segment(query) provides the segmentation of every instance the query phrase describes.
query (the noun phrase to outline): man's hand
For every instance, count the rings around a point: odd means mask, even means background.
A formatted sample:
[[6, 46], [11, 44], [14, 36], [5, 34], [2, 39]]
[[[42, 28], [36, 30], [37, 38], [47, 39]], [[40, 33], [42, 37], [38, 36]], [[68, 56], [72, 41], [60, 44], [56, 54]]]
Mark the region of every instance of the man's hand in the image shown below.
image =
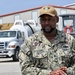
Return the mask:
[[68, 75], [66, 73], [67, 67], [62, 67], [58, 69], [51, 72], [50, 73], [49, 75]]

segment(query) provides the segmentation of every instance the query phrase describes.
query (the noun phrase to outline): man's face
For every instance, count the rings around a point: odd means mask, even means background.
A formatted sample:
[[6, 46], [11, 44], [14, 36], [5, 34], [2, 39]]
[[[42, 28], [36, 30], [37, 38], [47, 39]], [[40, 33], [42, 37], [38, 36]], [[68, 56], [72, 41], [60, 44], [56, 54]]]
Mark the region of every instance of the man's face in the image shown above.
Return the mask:
[[50, 33], [54, 31], [55, 28], [56, 30], [57, 17], [55, 15], [54, 17], [49, 15], [42, 15], [40, 18], [40, 22], [42, 29], [45, 33]]

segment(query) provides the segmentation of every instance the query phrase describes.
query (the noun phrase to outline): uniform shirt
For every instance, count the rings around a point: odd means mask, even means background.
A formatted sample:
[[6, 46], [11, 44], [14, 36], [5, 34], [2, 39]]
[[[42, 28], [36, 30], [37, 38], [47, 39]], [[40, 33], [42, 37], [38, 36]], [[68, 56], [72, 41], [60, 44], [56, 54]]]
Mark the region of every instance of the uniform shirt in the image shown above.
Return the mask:
[[75, 75], [75, 40], [71, 35], [67, 34], [63, 33], [65, 32], [59, 31], [57, 29], [57, 32], [56, 37], [55, 37], [53, 42], [51, 43], [44, 35], [42, 31], [40, 31], [36, 33], [31, 36], [25, 41], [21, 47], [20, 53], [19, 55], [19, 59], [21, 67], [22, 75], [47, 75], [52, 71], [64, 66], [68, 67], [67, 71], [67, 75]]

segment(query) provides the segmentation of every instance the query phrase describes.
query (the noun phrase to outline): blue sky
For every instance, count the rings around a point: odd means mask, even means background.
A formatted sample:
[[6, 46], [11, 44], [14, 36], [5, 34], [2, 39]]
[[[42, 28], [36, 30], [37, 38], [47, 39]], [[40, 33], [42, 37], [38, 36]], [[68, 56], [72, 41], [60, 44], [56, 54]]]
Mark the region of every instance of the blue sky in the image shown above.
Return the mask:
[[19, 11], [28, 9], [37, 7], [45, 5], [50, 5], [48, 4], [54, 5], [58, 5], [62, 6], [70, 4], [74, 4], [75, 2], [75, 0], [0, 0], [0, 15], [6, 14]]

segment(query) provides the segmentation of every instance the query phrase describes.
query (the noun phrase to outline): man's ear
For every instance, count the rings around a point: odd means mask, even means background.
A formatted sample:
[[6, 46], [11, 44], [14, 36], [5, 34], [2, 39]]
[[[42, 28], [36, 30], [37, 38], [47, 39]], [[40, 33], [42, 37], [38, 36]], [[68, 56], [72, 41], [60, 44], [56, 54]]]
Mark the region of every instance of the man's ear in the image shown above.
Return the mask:
[[59, 21], [59, 17], [57, 15], [56, 17], [56, 23], [60, 22]]

